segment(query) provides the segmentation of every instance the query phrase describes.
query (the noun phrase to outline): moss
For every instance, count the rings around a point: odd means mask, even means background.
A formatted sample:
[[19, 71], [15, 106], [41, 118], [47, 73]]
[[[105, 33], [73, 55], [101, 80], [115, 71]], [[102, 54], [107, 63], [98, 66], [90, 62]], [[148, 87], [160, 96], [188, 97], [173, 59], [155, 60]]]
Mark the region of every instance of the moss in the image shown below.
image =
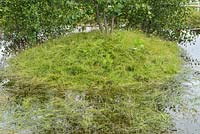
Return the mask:
[[[21, 53], [10, 61], [10, 65], [7, 69], [6, 76], [13, 80], [11, 91], [14, 95], [14, 99], [18, 107], [15, 111], [19, 111], [13, 115], [17, 116], [17, 124], [32, 129], [37, 132], [46, 133], [140, 133], [160, 133], [168, 127], [169, 123], [169, 116], [163, 110], [167, 96], [168, 90], [163, 90], [162, 85], [171, 79], [175, 74], [179, 72], [180, 62], [178, 46], [173, 42], [164, 41], [156, 37], [149, 37], [137, 31], [117, 31], [110, 35], [106, 35], [96, 32], [73, 34], [55, 40], [51, 40], [40, 46], [32, 48]], [[23, 124], [24, 120], [27, 120], [28, 124]], [[29, 120], [35, 116], [36, 120]]]

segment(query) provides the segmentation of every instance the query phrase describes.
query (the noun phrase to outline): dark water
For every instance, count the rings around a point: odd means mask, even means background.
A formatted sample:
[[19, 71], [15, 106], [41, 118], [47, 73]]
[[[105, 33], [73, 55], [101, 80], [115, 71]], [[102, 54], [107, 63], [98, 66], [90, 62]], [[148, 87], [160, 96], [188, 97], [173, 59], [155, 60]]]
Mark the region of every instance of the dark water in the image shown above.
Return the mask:
[[199, 36], [191, 42], [184, 43], [179, 46], [184, 50], [185, 54], [184, 53], [183, 59], [185, 60], [185, 64], [184, 68], [186, 68], [186, 73], [185, 71], [186, 76], [184, 76], [184, 80], [185, 81], [181, 82], [182, 86], [184, 89], [183, 93], [181, 95], [181, 99], [179, 104], [175, 105], [175, 109], [170, 109], [168, 108], [167, 110], [170, 114], [172, 117], [174, 125], [173, 132], [173, 134], [200, 134], [200, 36]]

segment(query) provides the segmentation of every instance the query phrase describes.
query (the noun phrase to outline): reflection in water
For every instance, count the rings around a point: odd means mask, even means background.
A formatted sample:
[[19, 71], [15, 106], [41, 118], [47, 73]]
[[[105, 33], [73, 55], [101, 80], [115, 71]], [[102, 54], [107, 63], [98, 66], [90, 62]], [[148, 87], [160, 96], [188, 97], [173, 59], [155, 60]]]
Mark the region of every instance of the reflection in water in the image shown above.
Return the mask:
[[181, 98], [182, 102], [180, 103], [183, 105], [177, 105], [175, 109], [167, 109], [167, 110], [170, 114], [172, 116], [175, 127], [173, 130], [174, 130], [174, 134], [200, 134], [200, 36], [193, 41], [189, 43], [181, 44], [180, 47], [185, 51], [186, 55], [186, 56], [183, 57], [186, 62], [185, 66], [188, 70], [186, 79], [183, 83], [182, 81], [182, 86], [186, 89], [182, 95]]

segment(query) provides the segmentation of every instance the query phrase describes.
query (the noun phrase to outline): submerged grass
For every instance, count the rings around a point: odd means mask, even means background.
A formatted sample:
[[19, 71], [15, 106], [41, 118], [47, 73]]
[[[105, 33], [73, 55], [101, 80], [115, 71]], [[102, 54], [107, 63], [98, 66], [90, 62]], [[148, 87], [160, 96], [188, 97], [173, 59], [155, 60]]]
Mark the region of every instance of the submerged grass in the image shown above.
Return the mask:
[[31, 130], [36, 133], [124, 133], [160, 133], [166, 130], [169, 124], [169, 117], [163, 110], [166, 101], [169, 97], [168, 90], [162, 86], [173, 77], [179, 71], [180, 63], [178, 46], [175, 43], [162, 40], [156, 37], [148, 37], [140, 32], [124, 31], [117, 31], [110, 35], [106, 35], [96, 32], [73, 34], [55, 40], [51, 40], [44, 44], [25, 51], [21, 53], [16, 57], [10, 60], [10, 66], [6, 69], [5, 77], [11, 78], [11, 82], [7, 84], [11, 93], [13, 93], [13, 100], [11, 102], [15, 112], [11, 114], [16, 120], [12, 122], [23, 128]]

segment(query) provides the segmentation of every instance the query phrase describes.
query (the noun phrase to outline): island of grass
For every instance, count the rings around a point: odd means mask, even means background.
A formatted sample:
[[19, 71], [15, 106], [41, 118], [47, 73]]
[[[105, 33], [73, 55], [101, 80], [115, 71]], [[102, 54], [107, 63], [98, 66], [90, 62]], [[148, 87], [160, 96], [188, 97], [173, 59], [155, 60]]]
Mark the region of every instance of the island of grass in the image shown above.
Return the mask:
[[28, 128], [38, 133], [101, 133], [129, 133], [154, 134], [164, 132], [170, 124], [170, 119], [163, 109], [168, 96], [167, 89], [162, 87], [168, 82], [179, 72], [180, 65], [179, 50], [177, 46], [174, 42], [168, 42], [156, 37], [148, 37], [140, 32], [134, 31], [116, 31], [111, 35], [105, 35], [98, 32], [71, 34], [54, 40], [50, 40], [43, 44], [29, 49], [19, 54], [10, 60], [10, 65], [7, 69], [6, 74], [11, 80], [9, 84], [10, 90], [14, 97], [18, 107], [14, 117], [17, 118], [15, 123]]

